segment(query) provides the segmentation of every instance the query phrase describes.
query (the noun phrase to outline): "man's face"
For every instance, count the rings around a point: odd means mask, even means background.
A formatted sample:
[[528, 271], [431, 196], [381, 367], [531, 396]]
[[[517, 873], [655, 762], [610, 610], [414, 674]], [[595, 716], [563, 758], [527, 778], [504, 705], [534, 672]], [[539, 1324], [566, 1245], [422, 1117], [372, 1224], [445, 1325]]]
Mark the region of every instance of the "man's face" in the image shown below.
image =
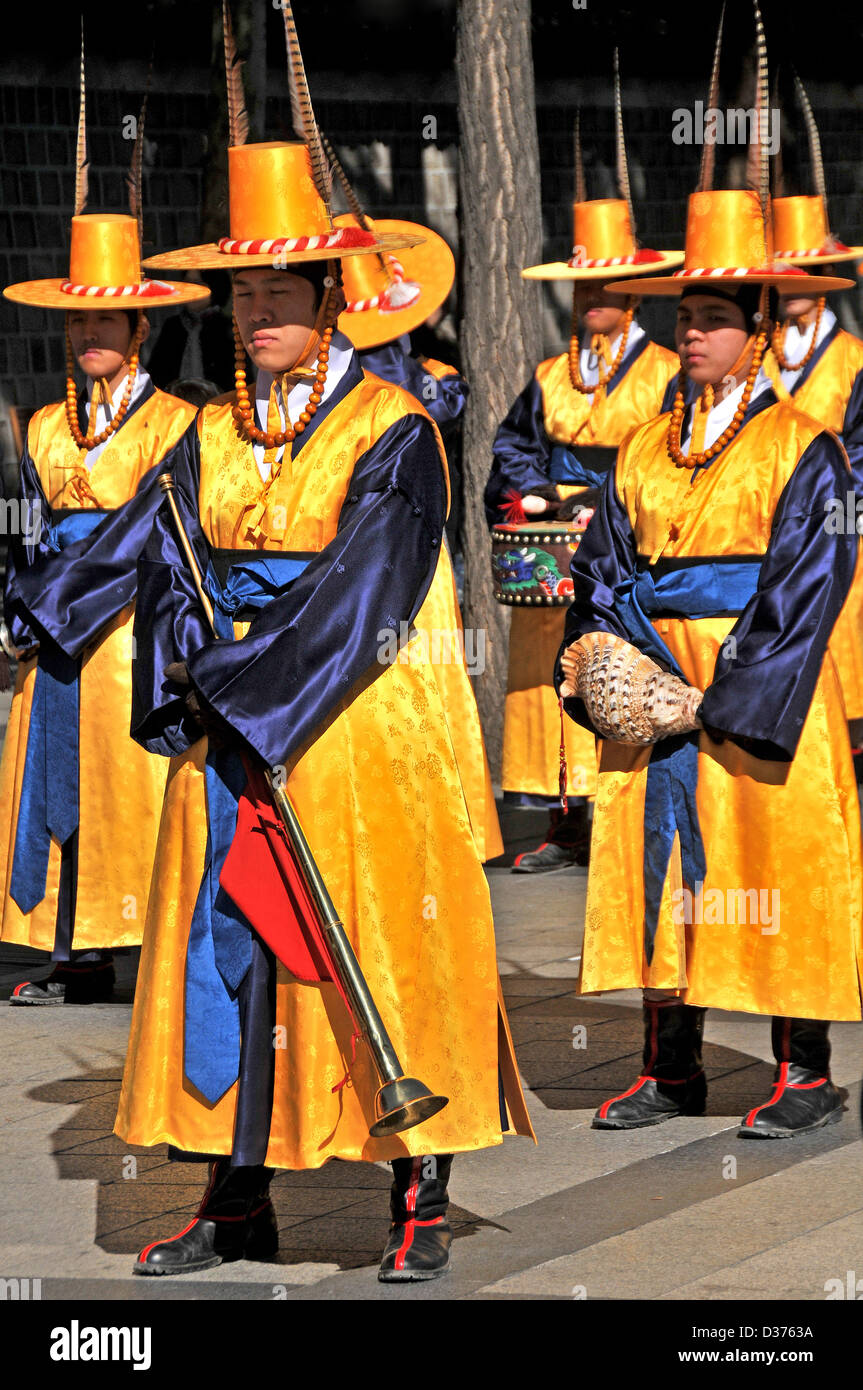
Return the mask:
[[612, 339], [620, 331], [629, 301], [625, 295], [616, 295], [605, 289], [608, 282], [600, 279], [576, 282], [575, 293], [575, 301], [576, 313], [583, 331], [590, 334], [601, 334]]
[[675, 340], [684, 370], [697, 385], [720, 384], [739, 358], [749, 337], [744, 314], [738, 306], [726, 300], [705, 294], [689, 296], [682, 300], [678, 308]]
[[[308, 341], [310, 331], [315, 325], [317, 306], [315, 288], [307, 279], [284, 271], [261, 267], [235, 272], [233, 279], [233, 299], [236, 318], [244, 345], [256, 367], [274, 374], [289, 370], [298, 365], [297, 358]], [[315, 342], [307, 357], [311, 357], [318, 347]]]
[[118, 310], [101, 310], [73, 311], [68, 315], [68, 329], [73, 352], [80, 368], [89, 378], [104, 378], [111, 382], [124, 367], [133, 332], [125, 312]]
[[817, 296], [810, 296], [798, 294], [785, 295], [779, 294], [779, 312], [781, 318], [802, 319], [816, 311], [818, 302]]

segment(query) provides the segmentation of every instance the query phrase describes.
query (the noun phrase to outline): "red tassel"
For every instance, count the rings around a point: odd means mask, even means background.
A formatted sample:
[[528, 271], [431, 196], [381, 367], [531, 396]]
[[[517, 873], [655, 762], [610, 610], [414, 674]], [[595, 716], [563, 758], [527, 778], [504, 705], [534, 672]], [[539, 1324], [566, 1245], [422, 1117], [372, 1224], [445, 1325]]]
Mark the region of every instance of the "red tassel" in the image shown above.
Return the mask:
[[504, 496], [501, 508], [505, 525], [521, 525], [526, 523], [528, 519], [523, 507], [521, 494], [511, 488]]

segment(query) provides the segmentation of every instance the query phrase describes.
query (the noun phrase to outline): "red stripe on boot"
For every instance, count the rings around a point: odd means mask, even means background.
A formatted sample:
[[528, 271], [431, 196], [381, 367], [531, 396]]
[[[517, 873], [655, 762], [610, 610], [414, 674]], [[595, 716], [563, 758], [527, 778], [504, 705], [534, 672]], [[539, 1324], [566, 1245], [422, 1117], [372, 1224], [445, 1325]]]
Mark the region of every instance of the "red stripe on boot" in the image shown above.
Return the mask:
[[644, 1084], [648, 1080], [653, 1079], [646, 1076], [640, 1076], [632, 1086], [628, 1090], [621, 1094], [610, 1099], [601, 1106], [598, 1113], [599, 1117], [603, 1119], [607, 1117], [608, 1109], [617, 1101], [627, 1098], [637, 1092]]
[[546, 841], [541, 844], [537, 849], [519, 854], [515, 859], [513, 863], [513, 867], [518, 866], [527, 854], [538, 854], [548, 846], [550, 842]]
[[780, 1066], [780, 1076], [774, 1084], [774, 1093], [768, 1101], [750, 1111], [743, 1122], [743, 1127], [752, 1127], [756, 1116], [762, 1111], [774, 1105], [780, 1098], [786, 1087], [790, 1062], [782, 1062]]
[[[408, 1212], [415, 1212], [421, 1169], [421, 1156], [413, 1157], [410, 1182], [405, 1195], [405, 1207]], [[402, 1243], [395, 1257], [394, 1268], [400, 1270], [404, 1268], [405, 1257], [414, 1239], [415, 1218], [411, 1217], [405, 1224], [405, 1229]]]
[[141, 1251], [138, 1257], [138, 1262], [143, 1262], [148, 1253], [158, 1246], [170, 1243], [180, 1238], [190, 1231], [197, 1222], [199, 1218], [196, 1216], [182, 1231], [173, 1236], [159, 1239], [151, 1243]]

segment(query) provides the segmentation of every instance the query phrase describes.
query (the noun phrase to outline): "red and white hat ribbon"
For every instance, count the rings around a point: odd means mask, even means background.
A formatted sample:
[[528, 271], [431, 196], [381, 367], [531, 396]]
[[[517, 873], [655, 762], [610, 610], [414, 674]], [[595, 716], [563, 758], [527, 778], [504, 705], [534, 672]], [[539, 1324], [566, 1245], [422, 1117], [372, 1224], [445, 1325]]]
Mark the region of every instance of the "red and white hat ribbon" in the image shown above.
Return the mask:
[[675, 271], [672, 278], [738, 278], [787, 275], [793, 277], [800, 278], [800, 270], [793, 267], [773, 264], [765, 267], [722, 267], [683, 269]]
[[404, 268], [394, 255], [386, 253], [385, 258], [391, 283], [379, 294], [368, 298], [352, 301], [347, 304], [345, 312], [352, 313], [363, 312], [375, 309], [382, 313], [395, 312], [414, 304], [420, 297], [422, 290], [421, 284], [406, 279]]
[[575, 246], [571, 257], [567, 263], [570, 268], [590, 269], [643, 264], [662, 261], [663, 257], [660, 253], [648, 248], [642, 248], [634, 253], [619, 257], [603, 258], [595, 258], [587, 257], [584, 246]]
[[60, 291], [67, 294], [86, 297], [161, 298], [177, 295], [176, 287], [168, 283], [156, 280], [146, 280], [136, 284], [120, 286], [98, 286], [83, 284], [75, 284], [67, 280], [61, 283]]
[[826, 257], [832, 253], [841, 254], [848, 252], [852, 249], [837, 239], [832, 239], [818, 248], [803, 248], [783, 250], [776, 253], [777, 259], [816, 257]]
[[369, 246], [375, 243], [375, 234], [355, 226], [348, 226], [325, 234], [292, 238], [285, 237], [265, 239], [242, 240], [225, 237], [219, 239], [217, 244], [220, 251], [229, 255], [250, 255], [287, 253], [317, 250], [341, 250]]

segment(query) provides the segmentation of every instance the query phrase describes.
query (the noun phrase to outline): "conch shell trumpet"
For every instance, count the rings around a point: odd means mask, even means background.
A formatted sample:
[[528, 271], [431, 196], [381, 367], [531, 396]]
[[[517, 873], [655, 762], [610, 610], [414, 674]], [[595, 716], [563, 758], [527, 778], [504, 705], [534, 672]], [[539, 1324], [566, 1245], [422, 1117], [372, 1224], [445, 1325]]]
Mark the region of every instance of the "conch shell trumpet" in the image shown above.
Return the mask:
[[601, 737], [631, 744], [647, 745], [669, 736], [693, 731], [701, 727], [695, 716], [704, 694], [660, 667], [628, 642], [608, 633], [594, 632], [583, 636], [563, 651], [561, 663], [566, 679], [559, 689], [562, 697], [581, 697], [593, 725]]

